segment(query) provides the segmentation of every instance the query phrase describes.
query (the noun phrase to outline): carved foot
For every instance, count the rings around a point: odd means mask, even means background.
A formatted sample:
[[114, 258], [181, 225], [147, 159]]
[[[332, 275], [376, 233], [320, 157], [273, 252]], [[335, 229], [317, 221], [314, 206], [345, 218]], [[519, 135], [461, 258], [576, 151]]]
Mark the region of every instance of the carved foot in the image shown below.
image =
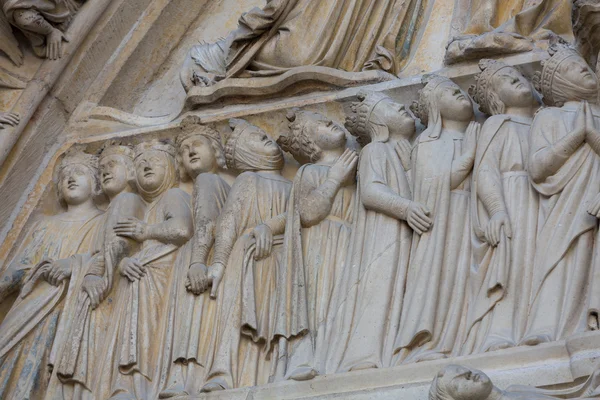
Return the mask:
[[531, 335], [526, 337], [521, 341], [521, 345], [530, 346], [534, 346], [552, 341], [552, 340], [548, 335], [542, 334], [538, 334], [540, 335]]
[[207, 393], [217, 391], [221, 391], [230, 389], [228, 384], [223, 379], [219, 378], [216, 378], [212, 379], [203, 386], [201, 390], [202, 393]]
[[159, 393], [159, 399], [167, 399], [176, 397], [181, 396], [189, 396], [189, 392], [188, 394], [185, 390], [179, 390], [175, 388], [171, 388], [173, 389], [167, 389]]
[[312, 368], [313, 367], [306, 366], [304, 367], [300, 367], [296, 369], [289, 375], [288, 379], [299, 381], [303, 381], [310, 380], [317, 376], [318, 375], [317, 371]]
[[502, 350], [512, 348], [516, 346], [514, 343], [508, 341], [504, 341], [492, 345], [488, 347], [485, 351], [490, 352]]
[[376, 369], [379, 367], [375, 364], [370, 362], [364, 362], [351, 367], [349, 370], [350, 371], [357, 371], [371, 369]]

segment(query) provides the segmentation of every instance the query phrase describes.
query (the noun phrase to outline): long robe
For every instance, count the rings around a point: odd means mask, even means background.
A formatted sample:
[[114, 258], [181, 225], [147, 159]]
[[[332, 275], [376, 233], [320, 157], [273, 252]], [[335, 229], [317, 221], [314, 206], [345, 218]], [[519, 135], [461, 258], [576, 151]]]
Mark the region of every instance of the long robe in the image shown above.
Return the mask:
[[[145, 202], [138, 195], [130, 193], [122, 193], [113, 199], [104, 214], [101, 228], [97, 239], [100, 243], [95, 246], [100, 249], [98, 254], [83, 256], [73, 259], [74, 264], [72, 268], [84, 271], [75, 282], [64, 312], [71, 317], [62, 319], [59, 328], [69, 340], [62, 346], [53, 366], [53, 373], [45, 399], [98, 399], [108, 396], [98, 386], [97, 377], [101, 375], [102, 360], [109, 331], [110, 322], [117, 304], [115, 293], [112, 289], [117, 280], [119, 262], [136, 248], [137, 244], [131, 239], [116, 236], [112, 227], [120, 220], [129, 217], [144, 219]], [[86, 275], [93, 275], [102, 278], [104, 299], [96, 309], [92, 310], [89, 298], [82, 287]], [[104, 260], [103, 272], [94, 265], [98, 256]]]
[[[408, 57], [410, 47], [420, 24], [418, 16], [426, 7], [427, 1], [419, 2], [412, 0], [346, 0], [324, 1], [302, 0], [269, 0], [263, 9], [255, 8], [240, 16], [238, 29], [230, 34], [228, 38], [214, 44], [195, 45], [190, 54], [193, 60], [207, 72], [233, 77], [278, 75], [295, 67], [308, 66], [321, 66], [357, 72], [376, 64], [392, 73], [399, 72], [399, 63], [395, 59]], [[381, 62], [369, 62], [381, 58]]]
[[[505, 115], [489, 117], [483, 127], [475, 160], [472, 197], [473, 239], [473, 265], [469, 279], [469, 290], [467, 320], [467, 337], [463, 350], [464, 354], [485, 352], [496, 346], [517, 346], [523, 336], [529, 309], [529, 301], [539, 213], [539, 196], [529, 181], [528, 169], [529, 159], [529, 137], [532, 121], [529, 119]], [[512, 228], [512, 239], [508, 240], [503, 236], [497, 248], [491, 247], [485, 240], [484, 232], [494, 212], [507, 212]]]
[[429, 135], [427, 130], [418, 138], [413, 154], [413, 195], [415, 201], [426, 206], [431, 212], [433, 223], [431, 230], [420, 235], [414, 234], [399, 332], [396, 342], [396, 351], [402, 350], [401, 362], [419, 361], [432, 357], [445, 357], [457, 350], [466, 289], [466, 283], [470, 265], [471, 252], [470, 229], [470, 177], [466, 178], [456, 189], [451, 187], [453, 161], [461, 157], [464, 134], [444, 129], [438, 139]]
[[260, 261], [254, 261], [254, 239], [249, 236], [255, 226], [264, 223], [282, 226], [291, 188], [291, 182], [281, 176], [262, 172], [244, 172], [237, 177], [232, 187], [217, 224], [216, 240], [214, 248], [213, 263], [219, 262], [226, 266], [224, 277], [220, 285], [217, 300], [217, 317], [214, 330], [216, 346], [207, 379], [222, 379], [231, 388], [266, 384], [272, 374], [271, 368], [273, 360], [268, 360], [271, 349], [267, 339], [273, 336], [275, 315], [275, 291], [278, 266], [281, 261], [283, 248], [281, 235], [274, 237], [274, 244], [270, 256]]
[[[63, 338], [57, 331], [60, 318], [69, 290], [77, 280], [81, 271], [74, 268], [71, 272], [71, 279], [64, 280], [59, 286], [55, 287], [43, 280], [29, 280], [29, 285], [35, 283], [26, 297], [19, 297], [8, 313], [0, 326], [0, 398], [7, 399], [41, 398], [46, 390], [50, 374], [48, 367], [52, 362]], [[26, 269], [42, 264], [46, 260], [69, 262], [69, 257], [82, 253], [93, 251], [100, 220], [101, 211], [72, 220], [66, 213], [43, 219], [31, 229], [31, 233], [23, 243], [15, 260]]]
[[[146, 272], [140, 280], [130, 282], [125, 278], [121, 278], [115, 294], [118, 302], [114, 318], [116, 326], [112, 331], [117, 341], [106, 345], [107, 352], [102, 370], [113, 372], [111, 391], [113, 395], [125, 394], [139, 398], [155, 398], [166, 385], [168, 370], [171, 363], [173, 324], [167, 317], [171, 312], [170, 291], [175, 273], [175, 264], [180, 246], [160, 242], [155, 240], [145, 240], [141, 246], [141, 250], [132, 256], [138, 259], [145, 267]], [[148, 205], [145, 214], [145, 221], [149, 226], [167, 222], [176, 215], [180, 218], [187, 216], [191, 219], [190, 200], [189, 195], [180, 189], [169, 189]]]
[[[210, 290], [198, 296], [187, 291], [185, 286], [190, 265], [194, 262], [200, 262], [209, 266], [215, 237], [216, 222], [225, 203], [230, 187], [219, 175], [211, 173], [204, 173], [197, 176], [194, 183], [193, 200], [192, 207], [194, 214], [195, 234], [179, 253], [176, 263], [176, 275], [173, 281], [172, 301], [176, 303], [173, 308], [175, 315], [169, 318], [174, 318], [173, 357], [173, 362], [182, 365], [197, 364], [201, 370], [206, 367], [214, 349], [215, 338], [213, 334], [216, 315], [216, 301], [210, 299]], [[203, 373], [193, 373], [190, 368], [187, 372], [187, 379], [180, 372], [175, 370], [171, 379], [179, 381], [171, 383], [187, 391], [191, 390], [186, 383], [193, 381], [194, 389], [202, 386]], [[174, 370], [179, 366], [173, 366]]]
[[[331, 331], [327, 323], [332, 306], [340, 302], [333, 297], [334, 289], [342, 275], [342, 271], [346, 260], [351, 234], [356, 194], [356, 185], [340, 187], [331, 204], [320, 204], [323, 209], [329, 208], [329, 213], [321, 222], [309, 227], [301, 227], [300, 205], [310, 193], [326, 181], [330, 166], [314, 164], [307, 164], [300, 168], [296, 175], [290, 203], [293, 204], [288, 211], [286, 227], [286, 262], [283, 266], [285, 270], [293, 270], [295, 274], [303, 274], [305, 307], [295, 307], [306, 312], [306, 332], [290, 342], [288, 352], [289, 360], [286, 373], [293, 373], [296, 368], [310, 366], [321, 375], [327, 373], [326, 365], [328, 360], [327, 353], [336, 338], [331, 337]], [[301, 246], [301, 252], [293, 252], [292, 242]], [[287, 310], [291, 315], [283, 318], [296, 318], [295, 314], [299, 310]], [[280, 297], [288, 298], [289, 293], [285, 290]], [[282, 317], [283, 310], [277, 316]]]
[[338, 302], [331, 313], [339, 327], [332, 334], [335, 341], [331, 346], [338, 351], [328, 353], [330, 360], [339, 364], [338, 372], [344, 372], [360, 366], [383, 368], [392, 366], [393, 346], [399, 327], [413, 232], [406, 222], [370, 208], [364, 202], [365, 192], [376, 190], [385, 202], [387, 196], [399, 196], [408, 200], [412, 199], [410, 184], [406, 173], [394, 149], [389, 143], [373, 142], [364, 147], [360, 154], [357, 200], [348, 259], [334, 296]]
[[[524, 342], [534, 337], [539, 342], [560, 340], [586, 329], [586, 307], [590, 288], [589, 281], [592, 265], [594, 242], [598, 223], [596, 217], [588, 214], [587, 209], [600, 190], [600, 158], [586, 142], [566, 160], [554, 153], [553, 144], [568, 135], [574, 125], [577, 108], [572, 105], [566, 105], [562, 108], [548, 108], [539, 112], [534, 121], [531, 133], [530, 167], [543, 168], [550, 163], [560, 163], [561, 167], [552, 175], [538, 182], [532, 184], [540, 194], [541, 217], [534, 266], [529, 316]], [[600, 121], [600, 112], [594, 108], [594, 119], [598, 125]]]

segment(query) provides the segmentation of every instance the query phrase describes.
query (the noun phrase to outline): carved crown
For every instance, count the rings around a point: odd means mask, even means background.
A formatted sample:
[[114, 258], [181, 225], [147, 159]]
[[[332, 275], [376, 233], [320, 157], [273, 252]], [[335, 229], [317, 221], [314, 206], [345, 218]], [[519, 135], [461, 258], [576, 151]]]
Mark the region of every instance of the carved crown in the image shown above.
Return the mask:
[[364, 147], [366, 145], [371, 141], [369, 122], [372, 114], [376, 106], [382, 101], [390, 97], [380, 92], [373, 92], [361, 91], [356, 95], [360, 102], [354, 102], [351, 104], [350, 113], [346, 116], [345, 126], [352, 135], [356, 137], [360, 145]]
[[176, 155], [176, 150], [171, 140], [165, 139], [161, 140], [155, 139], [147, 142], [143, 142], [135, 146], [135, 158], [139, 157], [143, 152], [150, 150], [162, 151], [173, 157], [177, 156]]
[[503, 62], [489, 59], [482, 59], [479, 63], [479, 67], [481, 72], [474, 77], [476, 82], [476, 83], [469, 88], [469, 94], [479, 106], [482, 112], [489, 115], [491, 114], [489, 97], [489, 93], [492, 77], [499, 71], [504, 68], [511, 67]]
[[553, 77], [562, 63], [569, 58], [574, 57], [581, 57], [579, 53], [573, 48], [563, 43], [559, 43], [551, 46], [548, 50], [550, 58], [542, 62], [542, 71], [535, 73], [532, 79], [535, 89], [543, 95], [544, 102], [549, 105], [555, 105], [555, 101], [552, 89], [552, 85]]
[[128, 144], [123, 144], [117, 141], [111, 140], [104, 143], [99, 153], [99, 159], [110, 156], [115, 155], [120, 155], [128, 158], [133, 160], [135, 156], [135, 153], [132, 145]]
[[84, 152], [82, 148], [78, 147], [73, 147], [66, 152], [61, 160], [59, 161], [54, 170], [53, 177], [54, 182], [57, 183], [59, 179], [61, 172], [66, 168], [73, 165], [81, 165], [87, 167], [91, 172], [95, 179], [98, 175], [98, 157], [94, 155]]
[[213, 124], [206, 124], [202, 123], [200, 118], [196, 116], [187, 116], [182, 122], [180, 126], [182, 132], [177, 136], [175, 144], [178, 149], [181, 147], [182, 143], [191, 137], [199, 135], [215, 141], [220, 144], [221, 142], [221, 135]]

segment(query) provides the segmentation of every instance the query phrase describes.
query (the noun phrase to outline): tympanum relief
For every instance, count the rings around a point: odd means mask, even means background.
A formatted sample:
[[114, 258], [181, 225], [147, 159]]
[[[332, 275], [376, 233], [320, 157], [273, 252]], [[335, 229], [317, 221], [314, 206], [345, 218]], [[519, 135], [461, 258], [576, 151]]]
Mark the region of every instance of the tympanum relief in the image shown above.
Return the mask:
[[[410, 105], [382, 93], [362, 90], [346, 108], [345, 122], [326, 114], [294, 107], [282, 115], [284, 130], [266, 129], [242, 119], [229, 119], [229, 127], [205, 124], [197, 117], [186, 117], [173, 137], [106, 143], [96, 156], [74, 147], [56, 164], [55, 187], [65, 212], [40, 218], [24, 237], [0, 278], [0, 300], [18, 291], [20, 295], [0, 327], [0, 391], [2, 398], [99, 399], [147, 399], [176, 397], [361, 370], [383, 368], [536, 345], [599, 329], [597, 232], [600, 213], [600, 112], [597, 108], [598, 80], [582, 56], [570, 47], [552, 46], [540, 72], [532, 77], [501, 61], [483, 59], [468, 94], [450, 79], [436, 75], [425, 76], [417, 101]], [[559, 394], [524, 388], [500, 391], [481, 372], [450, 365], [435, 377], [430, 399], [547, 399]], [[282, 173], [286, 163], [296, 171], [292, 180]], [[418, 135], [418, 120], [426, 129]]]

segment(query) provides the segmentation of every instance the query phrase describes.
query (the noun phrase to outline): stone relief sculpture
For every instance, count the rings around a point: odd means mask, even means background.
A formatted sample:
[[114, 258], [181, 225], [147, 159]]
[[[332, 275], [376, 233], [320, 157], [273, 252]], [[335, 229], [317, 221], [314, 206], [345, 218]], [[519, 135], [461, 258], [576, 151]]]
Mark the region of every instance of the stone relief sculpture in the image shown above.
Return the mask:
[[576, 0], [574, 3], [573, 20], [574, 24], [573, 29], [578, 42], [578, 48], [581, 53], [597, 72], [598, 67], [600, 48], [600, 40], [598, 27], [600, 23], [600, 5], [597, 1], [591, 0]]
[[233, 78], [275, 76], [290, 71], [301, 72], [298, 68], [310, 66], [322, 67], [319, 72], [312, 75], [312, 79], [327, 81], [335, 69], [351, 72], [373, 69], [378, 69], [398, 74], [403, 57], [407, 59], [410, 46], [420, 25], [419, 14], [426, 8], [428, 1], [379, 0], [375, 2], [338, 0], [326, 2], [317, 2], [305, 0], [271, 0], [262, 8], [255, 8], [240, 16], [238, 27], [225, 38], [215, 43], [197, 45], [192, 48], [186, 58], [181, 75], [183, 85], [188, 90], [195, 85], [210, 86], [221, 80]]
[[103, 193], [111, 200], [103, 216], [103, 221], [95, 246], [99, 252], [73, 258], [71, 269], [78, 268], [85, 271], [71, 286], [70, 290], [73, 294], [65, 306], [64, 314], [71, 317], [61, 319], [59, 329], [63, 336], [67, 338], [59, 354], [48, 389], [47, 398], [58, 399], [89, 398], [108, 398], [107, 388], [100, 385], [102, 358], [105, 349], [112, 339], [109, 329], [111, 319], [114, 317], [117, 300], [113, 295], [112, 289], [118, 281], [118, 265], [123, 258], [132, 254], [137, 247], [137, 243], [132, 239], [117, 236], [113, 228], [119, 220], [127, 217], [144, 218], [145, 204], [136, 193], [135, 170], [133, 162], [134, 154], [132, 147], [108, 141], [103, 147], [99, 159], [99, 175]]
[[487, 375], [481, 371], [458, 365], [449, 365], [437, 374], [433, 381], [429, 394], [429, 400], [537, 400], [565, 398], [566, 397], [554, 397], [544, 394], [533, 389], [523, 388], [510, 388], [507, 390], [502, 390], [495, 386]]
[[529, 135], [534, 111], [537, 106], [532, 85], [514, 68], [498, 61], [482, 60], [479, 64], [481, 72], [476, 78], [476, 83], [471, 89], [471, 94], [483, 112], [491, 117], [484, 123], [478, 143], [473, 176], [472, 205], [473, 242], [473, 262], [477, 267], [471, 271], [467, 316], [467, 337], [463, 353], [478, 353], [517, 346], [523, 337], [529, 311], [529, 299], [538, 225], [539, 196], [529, 181]]
[[480, 126], [472, 121], [474, 113], [472, 102], [464, 92], [448, 78], [432, 76], [420, 94], [420, 100], [412, 107], [415, 113], [428, 128], [417, 139], [413, 152], [413, 198], [422, 208], [428, 219], [422, 219], [423, 230], [414, 234], [399, 331], [395, 347], [399, 354], [399, 362], [407, 363], [448, 357], [456, 352], [459, 339], [463, 307], [465, 303], [466, 282], [470, 264], [471, 247], [470, 234], [470, 198], [471, 176]]
[[202, 125], [194, 118], [184, 120], [183, 131], [177, 138], [178, 158], [182, 180], [194, 180], [194, 185], [191, 205], [194, 219], [194, 235], [181, 251], [177, 260], [172, 299], [175, 303], [173, 350], [173, 363], [167, 390], [160, 393], [160, 398], [198, 394], [202, 386], [214, 342], [216, 302], [210, 299], [210, 291], [206, 291], [208, 283], [208, 267], [211, 263], [217, 220], [225, 204], [230, 187], [218, 174], [219, 169], [226, 168], [225, 159], [220, 134], [213, 126]]
[[232, 187], [217, 223], [214, 253], [208, 272], [208, 278], [211, 285], [211, 297], [216, 298], [217, 308], [214, 332], [216, 343], [203, 391], [214, 391], [267, 383], [277, 372], [278, 348], [272, 349], [270, 338], [273, 337], [276, 307], [275, 298], [277, 272], [283, 256], [283, 236], [288, 202], [292, 183], [280, 174], [285, 164], [282, 151], [275, 141], [263, 130], [243, 120], [232, 119], [230, 123], [233, 129], [225, 145], [225, 155], [228, 169], [241, 172]]
[[[33, 51], [39, 57], [54, 60], [61, 58], [63, 54], [63, 41], [69, 41], [65, 33], [70, 22], [80, 7], [80, 3], [75, 0], [37, 0], [33, 1], [23, 0], [3, 0], [2, 5], [2, 10], [8, 22], [23, 32], [24, 36], [30, 41]], [[18, 66], [22, 61], [22, 56], [13, 49], [8, 55]]]
[[470, 3], [468, 24], [462, 34], [451, 39], [446, 51], [446, 62], [450, 64], [461, 61], [502, 54], [523, 52], [532, 50], [537, 46], [547, 46], [549, 41], [559, 37], [570, 42], [574, 39], [571, 18], [573, 0], [475, 0]]
[[[411, 144], [416, 128], [414, 119], [405, 106], [380, 93], [372, 92], [363, 92], [358, 95], [359, 102], [353, 104], [346, 120], [346, 127], [364, 146], [361, 151], [358, 172], [357, 210], [352, 228], [353, 232], [345, 266], [334, 299], [345, 299], [335, 306], [334, 342], [341, 342], [338, 348], [343, 354], [330, 354], [331, 361], [340, 363], [337, 372], [370, 368], [383, 368], [392, 366], [393, 347], [400, 321], [413, 232], [411, 227], [420, 232], [426, 231], [432, 222], [424, 206], [412, 201], [409, 173]], [[398, 154], [398, 148], [403, 152], [404, 164]]]
[[121, 260], [118, 271], [128, 280], [121, 280], [117, 288], [118, 304], [115, 311], [116, 341], [114, 349], [108, 348], [102, 369], [109, 371], [118, 366], [111, 379], [111, 395], [120, 398], [156, 398], [166, 383], [171, 356], [168, 344], [173, 331], [173, 321], [168, 318], [171, 292], [170, 285], [175, 274], [174, 267], [179, 249], [193, 236], [193, 222], [189, 196], [180, 189], [175, 187], [179, 179], [175, 147], [168, 142], [154, 140], [136, 146], [135, 157], [136, 180], [138, 191], [146, 205], [144, 220], [132, 217], [120, 219], [114, 227], [114, 234], [135, 240], [142, 247], [136, 253]]
[[[575, 333], [585, 331], [590, 278], [597, 225], [600, 163], [598, 141], [598, 79], [582, 57], [575, 51], [563, 46], [557, 46], [550, 49], [551, 58], [544, 63], [542, 72], [533, 79], [548, 106], [536, 115], [531, 132], [531, 144], [529, 160], [529, 172], [532, 184], [539, 193], [542, 219], [537, 241], [544, 244], [536, 252], [533, 273], [529, 317], [523, 343], [531, 345], [562, 339]], [[594, 295], [591, 305], [591, 318], [587, 323], [591, 328], [598, 329], [597, 307]]]
[[276, 315], [274, 334], [291, 340], [287, 352], [286, 379], [305, 380], [327, 372], [328, 350], [336, 347], [327, 322], [331, 317], [330, 312], [338, 301], [332, 294], [346, 262], [347, 249], [351, 236], [355, 205], [355, 179], [358, 156], [354, 151], [346, 148], [346, 130], [336, 123], [320, 114], [296, 109], [288, 113], [290, 133], [277, 139], [283, 150], [291, 153], [296, 160], [304, 164], [296, 174], [288, 206], [284, 246], [285, 259], [281, 265], [280, 278], [277, 283], [277, 302], [280, 306]]
[[55, 181], [60, 202], [66, 205], [67, 211], [52, 217], [46, 217], [34, 226], [2, 277], [2, 298], [22, 286], [20, 295], [0, 325], [0, 355], [2, 384], [0, 388], [0, 396], [7, 399], [42, 398], [46, 392], [50, 373], [48, 366], [54, 365], [61, 345], [65, 338], [59, 328], [59, 321], [63, 309], [70, 300], [68, 294], [71, 284], [81, 278], [82, 270], [72, 269], [72, 257], [94, 251], [95, 238], [101, 221], [101, 211], [96, 208], [92, 197], [100, 191], [97, 157], [74, 149], [66, 154], [55, 170]]

